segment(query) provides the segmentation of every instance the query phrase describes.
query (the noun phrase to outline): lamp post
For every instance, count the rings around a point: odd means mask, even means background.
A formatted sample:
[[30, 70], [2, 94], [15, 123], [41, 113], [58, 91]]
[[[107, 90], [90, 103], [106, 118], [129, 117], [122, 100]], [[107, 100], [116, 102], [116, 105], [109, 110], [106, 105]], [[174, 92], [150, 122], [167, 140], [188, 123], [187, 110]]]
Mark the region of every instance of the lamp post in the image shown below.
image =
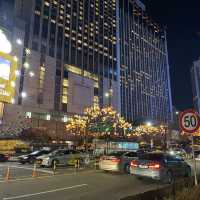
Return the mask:
[[[151, 137], [150, 142], [151, 150], [153, 148], [154, 144], [153, 137], [152, 139]], [[152, 127], [152, 122], [148, 121], [147, 123], [146, 121], [146, 126], [151, 127]]]

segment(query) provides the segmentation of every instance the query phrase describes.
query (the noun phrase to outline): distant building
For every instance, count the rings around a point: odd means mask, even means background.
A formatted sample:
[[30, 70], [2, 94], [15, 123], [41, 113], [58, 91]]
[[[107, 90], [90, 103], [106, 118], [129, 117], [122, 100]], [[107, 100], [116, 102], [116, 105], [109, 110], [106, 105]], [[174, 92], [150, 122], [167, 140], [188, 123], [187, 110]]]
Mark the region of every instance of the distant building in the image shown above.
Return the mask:
[[193, 65], [191, 69], [191, 78], [192, 84], [193, 100], [194, 106], [195, 108], [198, 112], [200, 115], [200, 59], [199, 59], [195, 61], [194, 60]]

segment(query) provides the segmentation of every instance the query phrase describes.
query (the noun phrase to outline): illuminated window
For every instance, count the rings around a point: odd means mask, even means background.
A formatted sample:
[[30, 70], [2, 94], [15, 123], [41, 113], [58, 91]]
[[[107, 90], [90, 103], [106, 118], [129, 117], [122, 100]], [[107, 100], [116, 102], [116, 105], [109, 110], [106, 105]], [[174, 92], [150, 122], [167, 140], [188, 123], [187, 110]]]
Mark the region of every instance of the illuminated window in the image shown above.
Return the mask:
[[26, 112], [25, 115], [26, 118], [31, 118], [32, 117], [32, 113], [30, 112]]

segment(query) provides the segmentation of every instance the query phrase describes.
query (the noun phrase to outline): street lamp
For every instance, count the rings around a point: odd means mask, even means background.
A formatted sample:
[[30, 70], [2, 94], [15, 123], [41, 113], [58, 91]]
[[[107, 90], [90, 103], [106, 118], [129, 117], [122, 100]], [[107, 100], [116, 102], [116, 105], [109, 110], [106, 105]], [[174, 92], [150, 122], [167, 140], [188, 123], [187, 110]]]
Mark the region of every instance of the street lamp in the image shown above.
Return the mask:
[[107, 91], [105, 94], [105, 97], [109, 98], [107, 97], [109, 97], [109, 93]]
[[108, 98], [109, 103], [108, 103], [110, 107], [111, 105], [111, 99], [113, 95], [113, 89], [111, 87], [108, 92], [105, 93], [105, 97]]
[[[151, 138], [150, 143], [152, 149], [154, 145], [154, 143], [153, 138]], [[146, 125], [149, 127], [153, 126], [152, 125], [152, 122], [148, 121], [147, 123], [146, 121]]]
[[152, 125], [152, 122], [148, 122], [145, 124], [149, 127], [153, 126]]
[[26, 98], [27, 97], [27, 93], [26, 92], [22, 92], [21, 95], [22, 98]]

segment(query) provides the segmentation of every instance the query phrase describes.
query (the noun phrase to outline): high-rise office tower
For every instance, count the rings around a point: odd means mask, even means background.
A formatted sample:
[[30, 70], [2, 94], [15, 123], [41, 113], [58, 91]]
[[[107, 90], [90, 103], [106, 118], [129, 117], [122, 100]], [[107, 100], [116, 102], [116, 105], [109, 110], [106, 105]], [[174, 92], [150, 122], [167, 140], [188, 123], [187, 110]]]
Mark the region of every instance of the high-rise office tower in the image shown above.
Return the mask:
[[7, 105], [5, 111], [5, 119], [12, 117], [14, 113], [21, 113], [29, 118], [37, 118], [49, 120], [54, 118], [66, 120], [66, 116], [74, 113], [82, 114], [85, 107], [93, 105], [101, 105], [99, 106], [111, 105], [130, 121], [146, 118], [161, 121], [166, 121], [170, 119], [171, 109], [171, 93], [170, 88], [168, 58], [166, 44], [166, 38], [155, 24], [149, 21], [145, 11], [145, 6], [138, 0], [27, 0], [15, 0], [13, 8], [14, 16], [24, 21], [25, 25], [24, 31], [26, 35], [21, 38], [24, 42], [24, 51], [21, 59], [22, 63], [19, 67], [21, 75], [15, 99], [16, 105]]
[[199, 59], [195, 61], [194, 60], [193, 65], [191, 69], [191, 75], [192, 87], [193, 97], [193, 101], [194, 107], [199, 114], [200, 112], [200, 59]]
[[163, 122], [166, 122], [172, 119], [172, 109], [171, 94], [169, 70], [168, 56], [165, 33], [160, 29], [158, 25], [151, 21], [146, 12], [145, 7], [140, 1], [134, 0], [119, 1], [119, 8], [120, 52], [120, 68], [121, 90], [121, 112], [123, 116], [130, 121], [143, 120], [155, 120]]

